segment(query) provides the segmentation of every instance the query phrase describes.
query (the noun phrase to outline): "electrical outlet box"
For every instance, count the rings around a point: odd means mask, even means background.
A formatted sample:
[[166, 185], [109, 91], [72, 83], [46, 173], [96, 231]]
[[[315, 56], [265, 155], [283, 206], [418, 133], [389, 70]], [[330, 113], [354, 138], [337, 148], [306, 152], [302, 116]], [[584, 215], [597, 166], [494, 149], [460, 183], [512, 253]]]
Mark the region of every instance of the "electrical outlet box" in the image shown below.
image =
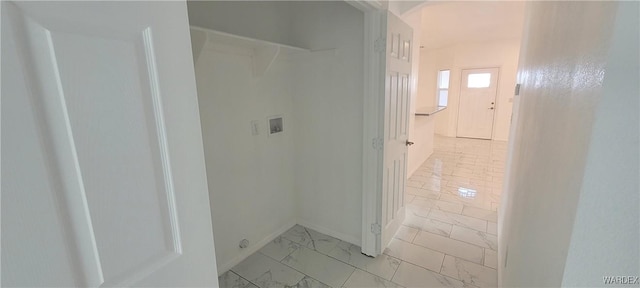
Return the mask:
[[284, 125], [283, 116], [281, 115], [276, 115], [278, 116], [273, 116], [268, 118], [267, 122], [269, 129], [269, 134], [270, 136], [275, 134], [282, 133], [284, 130]]

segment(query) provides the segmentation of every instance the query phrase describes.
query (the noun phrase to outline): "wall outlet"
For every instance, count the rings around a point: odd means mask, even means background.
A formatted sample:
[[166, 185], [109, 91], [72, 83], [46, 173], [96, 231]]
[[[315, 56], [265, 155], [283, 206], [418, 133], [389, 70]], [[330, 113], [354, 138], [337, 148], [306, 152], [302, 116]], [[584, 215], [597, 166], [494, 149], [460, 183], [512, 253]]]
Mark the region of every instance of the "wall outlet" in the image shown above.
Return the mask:
[[249, 245], [250, 244], [248, 239], [242, 239], [239, 243], [239, 247], [242, 249], [247, 248]]
[[251, 134], [252, 136], [256, 136], [259, 135], [259, 121], [257, 120], [252, 120], [251, 123]]
[[272, 116], [267, 118], [267, 124], [269, 128], [268, 133], [269, 136], [276, 134], [281, 133], [284, 131], [284, 123], [283, 116], [281, 115], [275, 115], [277, 116]]

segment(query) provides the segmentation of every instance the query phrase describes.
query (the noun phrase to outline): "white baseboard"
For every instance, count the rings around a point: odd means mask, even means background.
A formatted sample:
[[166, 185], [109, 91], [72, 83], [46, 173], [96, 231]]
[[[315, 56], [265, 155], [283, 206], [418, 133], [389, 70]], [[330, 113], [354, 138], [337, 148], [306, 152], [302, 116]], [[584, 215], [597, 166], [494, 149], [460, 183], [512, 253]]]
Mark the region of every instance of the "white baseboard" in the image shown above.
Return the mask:
[[225, 263], [218, 263], [218, 276], [225, 272], [229, 270], [241, 262], [249, 256], [256, 252], [295, 225], [296, 223], [295, 219], [290, 219], [286, 224], [282, 226], [278, 229], [274, 231], [258, 242], [248, 247], [236, 256], [229, 261]]
[[339, 239], [340, 240], [345, 241], [358, 246], [361, 246], [361, 240], [353, 236], [338, 232], [319, 225], [317, 225], [300, 218], [299, 217], [297, 223], [302, 226], [315, 230], [319, 232]]

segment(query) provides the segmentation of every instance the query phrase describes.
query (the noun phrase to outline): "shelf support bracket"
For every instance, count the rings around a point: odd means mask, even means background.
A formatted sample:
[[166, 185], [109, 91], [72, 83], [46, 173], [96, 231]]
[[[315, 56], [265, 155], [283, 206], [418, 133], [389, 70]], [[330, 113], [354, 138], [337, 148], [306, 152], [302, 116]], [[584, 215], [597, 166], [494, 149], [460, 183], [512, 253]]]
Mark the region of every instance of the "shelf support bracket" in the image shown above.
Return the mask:
[[253, 73], [254, 77], [259, 77], [263, 75], [271, 66], [274, 63], [280, 52], [280, 46], [276, 45], [270, 45], [266, 46], [254, 48], [254, 52], [252, 57], [253, 67]]

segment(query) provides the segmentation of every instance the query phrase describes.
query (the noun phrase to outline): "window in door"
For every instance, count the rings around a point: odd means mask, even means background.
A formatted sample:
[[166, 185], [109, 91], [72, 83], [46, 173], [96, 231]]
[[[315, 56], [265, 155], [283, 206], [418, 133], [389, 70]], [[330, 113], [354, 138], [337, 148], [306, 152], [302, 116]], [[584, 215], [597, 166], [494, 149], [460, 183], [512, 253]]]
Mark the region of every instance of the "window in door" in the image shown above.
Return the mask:
[[438, 106], [446, 107], [448, 104], [448, 95], [450, 70], [441, 70], [438, 72], [438, 76], [437, 87], [438, 85], [437, 94], [437, 102]]
[[467, 87], [470, 88], [486, 88], [490, 86], [491, 80], [491, 73], [476, 73], [472, 74], [469, 74], [467, 83], [468, 83]]

